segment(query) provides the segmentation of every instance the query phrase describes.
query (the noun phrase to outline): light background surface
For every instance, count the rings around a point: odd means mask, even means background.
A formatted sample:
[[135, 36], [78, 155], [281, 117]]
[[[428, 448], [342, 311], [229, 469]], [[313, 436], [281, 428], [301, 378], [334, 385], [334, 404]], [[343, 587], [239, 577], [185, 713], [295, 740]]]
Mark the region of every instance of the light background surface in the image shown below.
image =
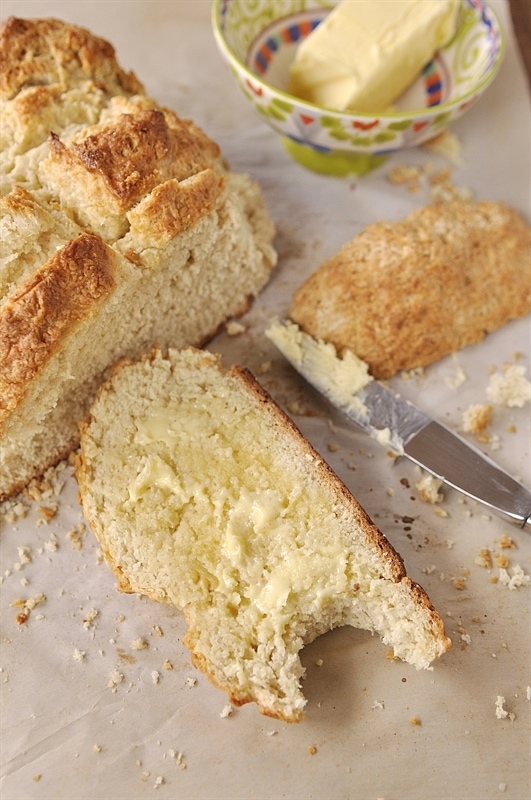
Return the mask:
[[[178, 611], [135, 596], [121, 596], [89, 530], [77, 550], [69, 534], [82, 520], [71, 475], [59, 497], [59, 513], [46, 525], [38, 524], [41, 503], [34, 504], [26, 521], [1, 526], [1, 743], [3, 800], [134, 800], [147, 797], [204, 800], [304, 800], [451, 800], [524, 799], [529, 797], [530, 709], [525, 689], [530, 685], [530, 586], [512, 590], [491, 580], [499, 574], [475, 564], [481, 548], [508, 555], [510, 565], [531, 573], [531, 537], [447, 490], [441, 505], [445, 518], [421, 500], [415, 485], [420, 476], [408, 462], [391, 460], [382, 448], [343, 422], [287, 368], [262, 333], [272, 315], [285, 315], [292, 291], [321, 261], [372, 220], [397, 219], [430, 200], [426, 185], [416, 194], [388, 183], [389, 168], [402, 164], [450, 166], [454, 183], [469, 188], [477, 199], [504, 200], [530, 220], [530, 96], [505, 2], [493, 2], [508, 37], [507, 56], [497, 79], [477, 105], [452, 128], [463, 146], [461, 168], [421, 149], [397, 155], [376, 172], [359, 181], [331, 179], [306, 172], [287, 158], [273, 132], [247, 107], [220, 61], [211, 32], [209, 0], [182, 0], [2, 0], [0, 16], [56, 16], [85, 26], [113, 42], [122, 66], [133, 69], [157, 101], [194, 120], [219, 143], [233, 170], [250, 173], [262, 186], [267, 205], [278, 226], [279, 265], [272, 280], [243, 321], [245, 332], [237, 338], [222, 334], [208, 345], [229, 363], [248, 365], [335, 469], [404, 558], [408, 573], [423, 585], [443, 617], [454, 645], [432, 670], [423, 672], [386, 658], [387, 648], [367, 633], [346, 628], [325, 635], [303, 651], [307, 716], [299, 725], [288, 725], [260, 716], [254, 705], [234, 710], [225, 718], [226, 697], [193, 668], [182, 642], [186, 624]], [[395, 388], [433, 416], [460, 431], [463, 411], [472, 403], [484, 403], [490, 373], [513, 361], [517, 351], [529, 377], [530, 319], [510, 324], [477, 345], [428, 368], [421, 377], [392, 380]], [[499, 448], [484, 444], [485, 451], [529, 486], [531, 482], [529, 405], [523, 409], [496, 408], [490, 431]], [[46, 595], [23, 626], [16, 623], [16, 600]], [[500, 694], [514, 718], [497, 719], [495, 703]], [[515, 548], [501, 551], [501, 536], [512, 536]], [[458, 389], [450, 385], [460, 369], [467, 377]], [[140, 637], [149, 644], [143, 651], [130, 647]]]

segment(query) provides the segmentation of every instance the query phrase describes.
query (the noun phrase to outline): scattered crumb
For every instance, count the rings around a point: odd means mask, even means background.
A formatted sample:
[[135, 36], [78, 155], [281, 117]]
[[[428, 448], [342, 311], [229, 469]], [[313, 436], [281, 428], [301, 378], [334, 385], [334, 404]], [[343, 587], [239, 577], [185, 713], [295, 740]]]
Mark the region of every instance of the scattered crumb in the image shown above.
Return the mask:
[[410, 724], [414, 726], [420, 726], [422, 725], [421, 720], [417, 717], [415, 716], [410, 719]]
[[516, 545], [513, 539], [505, 534], [503, 534], [499, 540], [499, 544], [500, 548], [505, 549], [512, 549], [516, 547]]
[[102, 748], [100, 745], [96, 744], [94, 744], [92, 748], [93, 752], [98, 753], [100, 753], [102, 749]]
[[155, 789], [160, 787], [161, 786], [165, 783], [164, 779], [162, 776], [158, 776], [155, 781], [153, 788]]
[[498, 581], [507, 586], [510, 590], [514, 590], [522, 586], [529, 586], [531, 583], [531, 576], [524, 573], [523, 569], [520, 565], [516, 565], [509, 571], [504, 568], [500, 568]]
[[485, 548], [482, 548], [474, 559], [474, 563], [487, 569], [492, 568], [493, 564], [491, 551]]
[[495, 707], [496, 711], [496, 715], [497, 719], [503, 719], [507, 718], [513, 721], [517, 716], [513, 713], [508, 711], [505, 707], [506, 700], [504, 696], [497, 696]]
[[460, 591], [464, 590], [466, 586], [466, 579], [464, 578], [454, 578], [452, 582], [455, 589], [459, 590]]
[[220, 713], [220, 717], [223, 718], [227, 718], [232, 714], [233, 710], [232, 706], [228, 703], [222, 710]]
[[257, 370], [256, 370], [258, 375], [263, 375], [267, 373], [271, 370], [272, 366], [272, 361], [268, 360], [263, 362], [259, 364]]
[[16, 620], [19, 625], [26, 623], [31, 613], [36, 606], [45, 602], [47, 598], [42, 593], [28, 599], [27, 600], [19, 599], [14, 600], [10, 605], [23, 609], [17, 615]]
[[317, 749], [314, 745], [310, 745], [309, 747], [308, 745], [308, 752], [310, 755], [314, 755], [317, 753]]
[[463, 161], [461, 156], [462, 152], [462, 147], [459, 138], [453, 133], [446, 129], [433, 138], [422, 144], [423, 149], [436, 155], [440, 155], [446, 158], [457, 167], [463, 166]]
[[188, 677], [185, 682], [185, 683], [188, 688], [192, 688], [196, 685], [197, 681], [197, 679], [193, 677]]
[[315, 664], [319, 667], [323, 666], [324, 662], [322, 658], [316, 660]]
[[86, 655], [86, 651], [82, 651], [77, 648], [75, 648], [73, 654], [73, 658], [74, 660], [79, 662], [83, 661]]
[[531, 686], [527, 686], [526, 689], [526, 699], [529, 701], [531, 701]]
[[95, 620], [99, 614], [98, 610], [92, 609], [84, 615], [83, 622], [83, 626], [87, 629], [94, 625]]
[[334, 442], [330, 442], [327, 447], [328, 447], [329, 452], [336, 452], [339, 450], [339, 446], [338, 444]]
[[159, 637], [163, 637], [163, 632], [160, 626], [158, 625], [154, 625], [153, 627], [153, 631], [156, 636]]
[[444, 496], [439, 490], [442, 484], [441, 480], [429, 474], [426, 474], [415, 484], [420, 494], [422, 500], [427, 503], [433, 504], [441, 502], [443, 500]]
[[463, 430], [468, 433], [477, 434], [486, 430], [491, 421], [493, 408], [490, 404], [471, 404], [463, 413]]
[[374, 710], [375, 709], [383, 709], [385, 708], [384, 701], [380, 701], [376, 700], [373, 704], [371, 708]]
[[157, 670], [153, 670], [151, 673], [151, 677], [153, 684], [158, 684], [160, 681], [160, 674]]
[[39, 782], [41, 780], [42, 776], [42, 774], [36, 774], [35, 776], [34, 774], [33, 781], [35, 782]]
[[143, 638], [139, 637], [138, 638], [132, 641], [130, 645], [130, 649], [133, 650], [142, 650], [148, 648], [148, 644]]
[[457, 389], [467, 380], [467, 376], [465, 372], [462, 367], [458, 364], [456, 364], [456, 371], [454, 375], [445, 377], [445, 384], [450, 388]]
[[79, 525], [67, 532], [66, 536], [67, 540], [71, 542], [72, 547], [77, 550], [81, 550], [83, 545], [83, 538], [86, 533], [86, 527], [84, 523], [80, 523]]
[[120, 670], [115, 669], [109, 676], [109, 680], [106, 686], [116, 692], [116, 686], [124, 681], [124, 675], [118, 671]]
[[226, 331], [229, 336], [237, 336], [243, 334], [246, 330], [245, 326], [241, 323], [234, 320], [226, 322], [225, 327]]
[[173, 669], [173, 666], [171, 662], [167, 659], [163, 662], [163, 669], [168, 671]]
[[486, 392], [488, 398], [491, 402], [509, 407], [522, 407], [531, 400], [531, 382], [525, 376], [525, 367], [520, 365], [510, 365], [505, 369], [503, 373], [496, 372], [491, 375]]

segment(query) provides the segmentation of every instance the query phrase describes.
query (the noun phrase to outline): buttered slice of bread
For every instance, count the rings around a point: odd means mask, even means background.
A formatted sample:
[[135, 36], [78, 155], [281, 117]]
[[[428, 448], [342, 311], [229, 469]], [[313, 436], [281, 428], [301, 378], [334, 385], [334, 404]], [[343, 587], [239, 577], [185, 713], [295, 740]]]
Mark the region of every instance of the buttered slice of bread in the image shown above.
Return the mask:
[[182, 609], [190, 626], [185, 639], [194, 663], [237, 705], [255, 701], [263, 714], [289, 721], [300, 721], [306, 701], [299, 686], [303, 670], [299, 657], [300, 648], [328, 630], [347, 624], [378, 633], [398, 658], [425, 669], [450, 646], [442, 622], [422, 588], [407, 577], [402, 560], [331, 469], [247, 370], [236, 367], [225, 371], [218, 356], [189, 348], [163, 355], [157, 350], [139, 362], [122, 362], [98, 394], [82, 431], [77, 473], [83, 510], [123, 591], [140, 593]]
[[21, 20], [10, 18], [0, 30], [0, 237], [3, 245], [0, 255], [0, 501], [14, 494], [77, 446], [79, 421], [86, 416], [96, 389], [118, 357], [138, 358], [153, 347], [202, 346], [229, 318], [243, 314], [268, 280], [277, 260], [272, 244], [275, 230], [265, 207], [259, 186], [247, 176], [230, 171], [218, 147], [198, 126], [148, 97], [136, 77], [120, 69], [111, 45], [83, 29], [55, 19]]
[[531, 229], [515, 210], [501, 203], [454, 201], [417, 209], [401, 221], [373, 223], [356, 236], [325, 262], [299, 287], [292, 299], [290, 316], [306, 333], [333, 344], [338, 352], [348, 349], [368, 364], [375, 378], [388, 378], [399, 371], [425, 366], [468, 345], [478, 342], [489, 332], [531, 311]]

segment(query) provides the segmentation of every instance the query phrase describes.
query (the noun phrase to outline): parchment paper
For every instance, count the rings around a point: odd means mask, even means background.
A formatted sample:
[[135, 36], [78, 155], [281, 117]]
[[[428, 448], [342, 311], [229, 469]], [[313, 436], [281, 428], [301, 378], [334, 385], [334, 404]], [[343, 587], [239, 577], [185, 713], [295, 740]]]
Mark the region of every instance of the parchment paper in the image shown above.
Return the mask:
[[[279, 264], [272, 280], [245, 318], [241, 335], [220, 334], [208, 347], [223, 354], [226, 362], [248, 365], [335, 469], [404, 558], [409, 574], [423, 585], [443, 617], [454, 647], [428, 672], [388, 659], [387, 648], [367, 633], [347, 628], [329, 633], [303, 651], [307, 716], [298, 726], [263, 718], [253, 705], [231, 710], [224, 695], [193, 669], [182, 641], [186, 626], [178, 610], [134, 596], [120, 595], [90, 531], [84, 529], [70, 467], [64, 469], [62, 491], [33, 502], [25, 519], [1, 524], [2, 585], [1, 708], [2, 799], [7, 800], [133, 800], [147, 797], [204, 800], [273, 799], [360, 800], [525, 799], [530, 797], [530, 625], [530, 586], [510, 587], [499, 580], [501, 563], [510, 579], [519, 565], [526, 576], [531, 572], [531, 537], [448, 490], [436, 506], [423, 502], [416, 487], [420, 473], [403, 459], [392, 460], [380, 446], [346, 424], [289, 369], [262, 334], [272, 316], [286, 314], [292, 291], [319, 263], [372, 220], [398, 218], [431, 199], [426, 178], [417, 192], [389, 182], [389, 169], [400, 164], [450, 170], [453, 184], [470, 190], [477, 199], [504, 200], [530, 219], [530, 98], [505, 2], [495, 2], [509, 41], [502, 71], [480, 102], [451, 129], [462, 145], [462, 166], [422, 149], [396, 155], [377, 171], [358, 181], [329, 178], [307, 172], [289, 160], [275, 135], [247, 106], [218, 57], [210, 26], [210, 3], [205, 0], [80, 0], [2, 0], [0, 16], [55, 16], [84, 25], [113, 42], [122, 65], [134, 71], [158, 101], [195, 120], [220, 144], [233, 169], [251, 174], [262, 186], [268, 208], [278, 225]], [[393, 379], [393, 386], [434, 417], [461, 431], [463, 411], [472, 403], [484, 403], [491, 372], [513, 362], [525, 366], [529, 378], [530, 319], [507, 325], [484, 341], [415, 375]], [[529, 404], [523, 408], [496, 407], [483, 449], [526, 484], [531, 484]], [[481, 550], [491, 551], [492, 567], [477, 564]], [[18, 624], [17, 615], [30, 611], [26, 623]], [[514, 547], [501, 546], [510, 536]]]

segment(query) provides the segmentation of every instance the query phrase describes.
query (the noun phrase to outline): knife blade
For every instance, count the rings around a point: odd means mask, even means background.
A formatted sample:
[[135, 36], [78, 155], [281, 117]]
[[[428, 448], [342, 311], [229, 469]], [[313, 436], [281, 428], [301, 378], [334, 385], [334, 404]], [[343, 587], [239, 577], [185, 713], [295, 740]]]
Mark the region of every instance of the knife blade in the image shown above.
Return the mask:
[[300, 374], [338, 409], [379, 442], [399, 455], [403, 455], [438, 479], [512, 522], [531, 531], [531, 492], [501, 468], [491, 459], [446, 426], [433, 419], [404, 398], [369, 375], [367, 365], [347, 350], [340, 358], [331, 344], [317, 340], [305, 333], [291, 320], [274, 320], [266, 331], [266, 335]]

